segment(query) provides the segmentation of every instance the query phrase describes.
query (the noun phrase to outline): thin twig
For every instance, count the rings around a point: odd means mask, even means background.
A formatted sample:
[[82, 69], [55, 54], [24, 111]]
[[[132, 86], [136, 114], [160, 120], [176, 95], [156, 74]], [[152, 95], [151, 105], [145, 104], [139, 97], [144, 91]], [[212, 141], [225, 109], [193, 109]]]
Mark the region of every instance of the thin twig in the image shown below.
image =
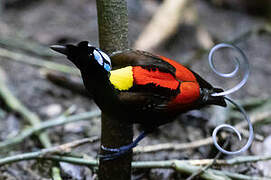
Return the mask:
[[[198, 176], [204, 172], [208, 169], [212, 167], [216, 162], [221, 155], [222, 153], [223, 152], [219, 151], [211, 163], [208, 164], [204, 167], [198, 171], [193, 173], [193, 174], [186, 179], [187, 180], [191, 180]], [[222, 148], [224, 149], [228, 146], [230, 138], [231, 137], [227, 137], [227, 138]]]
[[[142, 146], [138, 146], [134, 148], [133, 152], [136, 153], [148, 153], [161, 151], [170, 150], [178, 151], [192, 149], [197, 148], [202, 146], [206, 146], [214, 143], [212, 137], [208, 137], [203, 139], [202, 139], [187, 143], [164, 143], [152, 145]], [[255, 134], [255, 140], [257, 136], [257, 140], [262, 141], [263, 139], [263, 137], [261, 135]], [[239, 129], [242, 134], [244, 135], [248, 135], [246, 130], [242, 129]], [[223, 133], [221, 137], [225, 138], [227, 137], [227, 133]]]
[[[14, 137], [10, 137], [7, 139], [1, 142], [0, 143], [0, 149], [9, 147], [10, 146], [23, 142], [27, 137], [29, 137], [34, 134], [40, 132], [46, 128], [50, 128], [48, 127], [44, 127], [44, 123], [46, 122], [40, 122], [40, 124], [27, 128], [24, 130], [19, 134]], [[74, 112], [74, 106], [69, 107], [63, 114], [58, 117], [54, 119], [47, 121], [58, 121], [58, 120], [66, 117]]]
[[52, 180], [62, 180], [60, 169], [59, 167], [55, 166], [54, 165], [51, 169], [52, 173]]
[[83, 144], [97, 142], [95, 141], [99, 140], [99, 138], [95, 136], [95, 137], [90, 138], [86, 138], [74, 141], [64, 144], [58, 146], [45, 149], [44, 149], [40, 151], [38, 152], [40, 152], [39, 156], [45, 156], [51, 154], [59, 153], [61, 154], [70, 152], [72, 148], [73, 148], [83, 145]]
[[40, 43], [23, 38], [12, 36], [7, 37], [1, 36], [0, 41], [0, 45], [6, 47], [10, 49], [18, 49], [34, 54], [39, 56], [50, 57], [55, 57], [59, 56], [58, 54], [54, 53], [46, 46], [40, 44]]
[[2, 58], [0, 58], [0, 60], [4, 60], [5, 58], [17, 61], [18, 62], [26, 63], [31, 65], [45, 68], [53, 70], [71, 74], [75, 75], [79, 75], [79, 71], [69, 66], [53, 62], [49, 61], [39, 58], [34, 57], [20, 53], [15, 52], [2, 48], [0, 48], [0, 57], [4, 57]]
[[[151, 21], [150, 22], [141, 34], [138, 39], [135, 43], [134, 47], [137, 49], [147, 50], [146, 51], [153, 49], [166, 39], [176, 31], [178, 26], [183, 20], [184, 10], [187, 8], [188, 0], [175, 1], [169, 0], [165, 0], [162, 5], [161, 5], [157, 11], [157, 13], [153, 16]], [[167, 28], [161, 28], [161, 24], [162, 25]]]
[[[250, 116], [251, 122], [253, 124], [257, 123], [267, 118], [271, 117], [271, 112], [269, 109], [268, 111], [258, 112], [260, 113], [255, 113]], [[239, 129], [239, 128], [243, 128], [247, 126], [247, 123], [245, 122], [241, 122], [239, 123], [235, 126], [235, 127]]]
[[[132, 165], [133, 168], [170, 168], [175, 170], [181, 173], [191, 174], [201, 169], [202, 168], [197, 166], [207, 165], [213, 162], [215, 159], [203, 159], [201, 160], [177, 160], [155, 161], [143, 161], [133, 162]], [[19, 155], [13, 156], [6, 158], [0, 159], [0, 166], [20, 161], [27, 160], [41, 159], [44, 160], [61, 161], [80, 165], [84, 165], [90, 167], [98, 167], [98, 161], [93, 158], [79, 158], [66, 156], [52, 155], [46, 155], [40, 156], [40, 150], [38, 154], [37, 152], [31, 153], [26, 153]], [[261, 180], [265, 179], [266, 180], [271, 178], [252, 177], [236, 173], [229, 172], [225, 171], [221, 171], [212, 169], [208, 169], [199, 176], [204, 179], [217, 178], [221, 178], [221, 176], [224, 178], [230, 177], [228, 178], [247, 179], [256, 179]], [[263, 156], [241, 156], [226, 160], [216, 160], [215, 165], [226, 165], [230, 166], [235, 165], [246, 163], [251, 163], [260, 161], [264, 161], [271, 160], [271, 155], [267, 155]]]
[[184, 150], [196, 148], [202, 146], [208, 145], [213, 143], [213, 139], [210, 137], [203, 139], [194, 141], [189, 143], [178, 143], [180, 144], [172, 143], [166, 143], [154, 145], [143, 146], [139, 146], [135, 147], [133, 152], [136, 153], [146, 153], [159, 151], [164, 150]]
[[0, 149], [3, 148], [23, 142], [24, 139], [38, 132], [40, 132], [44, 130], [49, 128], [58, 126], [69, 123], [75, 122], [77, 121], [88, 120], [95, 117], [100, 116], [100, 111], [96, 110], [98, 111], [87, 112], [74, 115], [66, 117], [65, 116], [61, 116], [57, 118], [41, 122], [41, 123], [35, 126], [33, 126], [25, 130], [24, 130], [18, 135], [14, 137], [8, 139], [2, 142], [0, 142]]
[[49, 155], [57, 153], [63, 154], [64, 153], [70, 152], [72, 148], [74, 148], [83, 144], [95, 142], [95, 141], [99, 139], [96, 137], [92, 137], [94, 138], [87, 138], [75, 141], [61, 145], [54, 147], [43, 149], [39, 151], [35, 152], [27, 153], [20, 154], [0, 159], [0, 166], [24, 160], [28, 160], [38, 158], [40, 159]]

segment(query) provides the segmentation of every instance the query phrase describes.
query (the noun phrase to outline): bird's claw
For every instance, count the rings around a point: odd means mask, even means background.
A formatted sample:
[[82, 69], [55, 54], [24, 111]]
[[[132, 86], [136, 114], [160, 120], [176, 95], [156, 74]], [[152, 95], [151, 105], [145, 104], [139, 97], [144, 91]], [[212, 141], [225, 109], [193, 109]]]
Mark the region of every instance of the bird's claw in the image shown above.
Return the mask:
[[112, 160], [117, 158], [124, 154], [128, 153], [129, 152], [135, 147], [136, 147], [139, 142], [145, 137], [147, 133], [150, 133], [148, 132], [150, 131], [146, 132], [143, 131], [131, 144], [125, 145], [118, 148], [108, 148], [102, 145], [101, 144], [101, 149], [105, 151], [109, 152], [112, 154], [100, 155], [99, 156], [101, 160]]
[[102, 145], [101, 144], [101, 149], [105, 151], [112, 152], [119, 152], [122, 150], [119, 148], [108, 148]]
[[[124, 154], [128, 153], [130, 150], [131, 149], [122, 150], [118, 149], [114, 149], [108, 148], [102, 147], [102, 149], [107, 151], [109, 150], [107, 149], [111, 149], [109, 151], [113, 152], [115, 153], [103, 155], [99, 155], [99, 158], [104, 161], [117, 159], [118, 158]], [[111, 151], [112, 150], [114, 151]]]

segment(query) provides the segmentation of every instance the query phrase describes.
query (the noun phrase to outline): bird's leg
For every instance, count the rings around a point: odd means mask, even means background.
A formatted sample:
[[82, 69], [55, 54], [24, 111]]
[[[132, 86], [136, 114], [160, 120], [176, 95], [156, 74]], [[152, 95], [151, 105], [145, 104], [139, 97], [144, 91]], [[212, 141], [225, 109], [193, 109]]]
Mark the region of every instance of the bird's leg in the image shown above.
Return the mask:
[[146, 137], [147, 134], [151, 132], [149, 131], [144, 131], [140, 133], [140, 134], [131, 144], [119, 147], [120, 148], [108, 148], [103, 146], [103, 145], [101, 146], [102, 150], [110, 152], [112, 152], [112, 154], [102, 155], [100, 155], [100, 158], [103, 160], [110, 160], [115, 159], [124, 154], [128, 152], [134, 148], [135, 147], [136, 147], [139, 142], [145, 137]]

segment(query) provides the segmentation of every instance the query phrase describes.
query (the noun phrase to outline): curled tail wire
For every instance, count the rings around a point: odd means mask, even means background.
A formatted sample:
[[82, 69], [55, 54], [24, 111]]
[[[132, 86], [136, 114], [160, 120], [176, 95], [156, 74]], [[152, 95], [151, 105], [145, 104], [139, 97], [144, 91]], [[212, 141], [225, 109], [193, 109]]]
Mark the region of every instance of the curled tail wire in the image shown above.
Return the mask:
[[245, 111], [242, 106], [241, 106], [236, 103], [231, 99], [227, 97], [223, 97], [227, 100], [233, 104], [241, 112], [245, 119], [248, 123], [249, 129], [249, 137], [247, 143], [240, 149], [236, 151], [228, 151], [222, 148], [217, 142], [216, 136], [219, 130], [223, 128], [227, 128], [233, 130], [237, 135], [240, 141], [242, 140], [242, 138], [239, 131], [234, 127], [230, 125], [226, 124], [223, 124], [216, 127], [213, 132], [212, 137], [215, 145], [217, 149], [223, 153], [231, 155], [237, 154], [245, 151], [249, 148], [252, 143], [254, 136], [252, 124], [250, 120], [250, 119]]
[[248, 122], [249, 132], [249, 137], [247, 143], [240, 149], [236, 151], [228, 151], [222, 148], [217, 142], [216, 136], [217, 136], [218, 131], [222, 129], [222, 128], [226, 128], [234, 131], [237, 135], [241, 142], [242, 138], [240, 132], [234, 127], [230, 125], [226, 124], [222, 124], [216, 127], [213, 132], [212, 137], [215, 145], [217, 149], [223, 153], [231, 155], [237, 154], [245, 151], [249, 148], [252, 143], [254, 135], [253, 130], [252, 124], [247, 114], [243, 108], [243, 107], [234, 102], [233, 100], [225, 96], [237, 91], [238, 90], [247, 82], [249, 74], [249, 64], [246, 56], [243, 51], [239, 48], [233, 45], [227, 44], [222, 43], [217, 45], [212, 48], [209, 54], [209, 64], [212, 70], [218, 75], [222, 77], [229, 78], [235, 77], [240, 68], [240, 62], [239, 60], [236, 56], [234, 60], [235, 64], [235, 68], [232, 72], [228, 73], [222, 73], [217, 71], [214, 64], [214, 57], [213, 59], [214, 54], [218, 49], [223, 48], [230, 48], [239, 52], [244, 62], [244, 76], [243, 78], [237, 85], [230, 89], [223, 92], [215, 93], [212, 94], [212, 96], [222, 96], [228, 101], [234, 105], [242, 114], [247, 122]]
[[228, 73], [222, 73], [217, 71], [214, 64], [214, 53], [218, 50], [222, 48], [230, 48], [237, 51], [241, 56], [244, 62], [243, 64], [244, 66], [244, 76], [240, 83], [235, 86], [232, 88], [223, 92], [217, 93], [212, 94], [212, 96], [221, 96], [228, 95], [238, 90], [247, 82], [249, 75], [249, 64], [248, 60], [246, 56], [242, 50], [236, 46], [228, 44], [222, 43], [213, 47], [210, 52], [209, 55], [208, 60], [209, 58], [209, 64], [212, 70], [218, 75], [222, 77], [229, 78], [235, 77], [240, 68], [240, 61], [236, 56], [234, 60], [235, 64], [235, 68], [232, 72]]

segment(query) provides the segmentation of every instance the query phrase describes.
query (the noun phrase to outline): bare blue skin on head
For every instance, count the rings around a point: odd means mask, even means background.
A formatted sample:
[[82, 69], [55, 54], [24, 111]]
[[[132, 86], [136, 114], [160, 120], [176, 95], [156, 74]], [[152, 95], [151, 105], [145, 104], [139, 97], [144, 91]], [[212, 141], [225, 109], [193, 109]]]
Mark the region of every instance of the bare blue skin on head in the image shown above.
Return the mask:
[[[111, 65], [111, 61], [108, 55], [102, 51], [96, 48], [93, 51], [94, 58], [106, 71], [110, 72], [112, 68]], [[91, 47], [90, 43], [88, 46]]]

